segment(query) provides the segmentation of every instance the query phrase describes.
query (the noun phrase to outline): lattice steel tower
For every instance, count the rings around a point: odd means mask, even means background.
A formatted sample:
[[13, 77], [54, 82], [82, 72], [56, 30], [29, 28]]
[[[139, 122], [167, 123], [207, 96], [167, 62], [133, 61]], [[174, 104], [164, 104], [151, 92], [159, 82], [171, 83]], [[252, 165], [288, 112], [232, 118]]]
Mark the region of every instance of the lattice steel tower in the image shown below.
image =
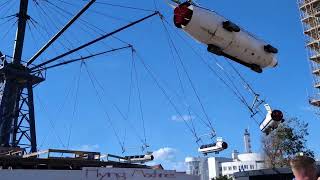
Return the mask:
[[27, 20], [30, 18], [27, 13], [28, 7], [28, 0], [21, 0], [20, 5], [20, 10], [17, 15], [18, 19], [18, 24], [13, 55], [13, 59], [9, 59], [1, 54], [0, 73], [0, 82], [1, 86], [0, 93], [0, 152], [2, 153], [10, 150], [10, 148], [28, 148], [31, 152], [35, 152], [37, 150], [35, 126], [35, 119], [33, 97], [33, 87], [45, 79], [39, 74], [33, 74], [29, 68], [23, 65], [22, 56], [25, 33]]
[[37, 148], [34, 104], [33, 89], [34, 87], [45, 80], [44, 73], [49, 69], [59, 67], [68, 64], [87, 60], [96, 56], [132, 47], [130, 44], [123, 47], [117, 48], [83, 57], [70, 60], [58, 63], [57, 61], [71, 54], [81, 50], [87, 47], [103, 40], [117, 33], [142, 22], [152, 17], [160, 14], [158, 11], [130, 23], [111, 32], [102, 35], [97, 38], [83, 44], [77, 47], [46, 61], [39, 64], [33, 64], [35, 60], [41, 56], [56, 40], [96, 2], [96, 0], [91, 0], [87, 2], [85, 6], [66, 23], [46, 44], [30, 59], [25, 62], [22, 59], [23, 50], [27, 21], [31, 19], [28, 13], [28, 8], [29, 0], [20, 0], [20, 6], [19, 11], [16, 15], [18, 24], [12, 58], [4, 55], [0, 52], [0, 155], [10, 153], [14, 151], [19, 151], [36, 152]]
[[95, 0], [91, 0], [66, 26], [43, 47], [32, 59], [27, 62], [23, 62], [22, 58], [27, 21], [31, 18], [28, 14], [28, 8], [29, 0], [20, 0], [20, 6], [18, 14], [17, 12], [18, 24], [13, 53], [13, 57], [11, 58], [4, 56], [0, 52], [0, 154], [5, 154], [20, 149], [29, 152], [37, 152], [37, 147], [34, 104], [33, 89], [35, 86], [44, 81], [43, 71], [34, 71], [38, 68], [31, 63], [43, 52], [84, 12], [92, 5]]
[[298, 5], [299, 5], [301, 21], [303, 26], [303, 30], [306, 38], [306, 48], [308, 52], [308, 57], [310, 61], [310, 65], [312, 72], [313, 78], [314, 94], [310, 97], [309, 101], [312, 106], [320, 107], [320, 0], [298, 0]]

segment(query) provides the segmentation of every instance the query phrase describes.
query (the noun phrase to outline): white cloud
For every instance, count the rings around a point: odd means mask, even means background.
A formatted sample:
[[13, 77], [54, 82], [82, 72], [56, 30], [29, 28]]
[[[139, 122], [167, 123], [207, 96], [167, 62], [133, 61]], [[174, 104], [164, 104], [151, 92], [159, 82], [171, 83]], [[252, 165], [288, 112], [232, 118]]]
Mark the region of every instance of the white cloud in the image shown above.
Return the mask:
[[153, 153], [155, 160], [152, 162], [148, 163], [148, 165], [151, 165], [162, 164], [165, 169], [172, 170], [181, 171], [186, 171], [186, 166], [184, 162], [185, 161], [177, 160], [178, 150], [173, 148], [167, 147], [163, 147], [165, 148], [161, 148]]
[[183, 116], [177, 115], [173, 115], [171, 118], [171, 120], [178, 122], [189, 121], [195, 119], [195, 117], [190, 115], [181, 115]]
[[171, 161], [175, 160], [177, 152], [177, 150], [172, 148], [166, 147], [164, 148], [162, 148], [154, 152], [153, 151], [153, 155], [156, 161]]

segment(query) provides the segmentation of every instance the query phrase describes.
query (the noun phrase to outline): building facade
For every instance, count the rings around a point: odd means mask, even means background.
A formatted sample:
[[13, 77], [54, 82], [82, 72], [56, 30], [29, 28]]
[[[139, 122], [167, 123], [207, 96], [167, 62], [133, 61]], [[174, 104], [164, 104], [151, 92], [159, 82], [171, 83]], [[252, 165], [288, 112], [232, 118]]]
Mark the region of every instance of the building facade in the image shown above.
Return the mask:
[[30, 180], [88, 180], [153, 180], [157, 179], [166, 180], [173, 180], [171, 179], [180, 180], [197, 180], [201, 179], [197, 176], [188, 175], [184, 173], [180, 173], [175, 171], [169, 170], [159, 170], [147, 169], [125, 168], [99, 168], [93, 167], [91, 168], [84, 168], [81, 170], [54, 170], [42, 169], [44, 170], [36, 169], [0, 169], [1, 180], [19, 180], [23, 179]]
[[313, 82], [314, 92], [309, 100], [310, 104], [317, 107], [320, 107], [320, 0], [298, 0], [298, 5], [299, 7], [301, 20], [303, 28], [303, 32], [305, 36], [306, 45], [306, 49], [308, 54], [308, 60], [309, 58], [311, 72], [313, 76]]
[[211, 179], [210, 180], [214, 178], [222, 176], [222, 169], [223, 171], [222, 163], [228, 162], [232, 162], [232, 158], [218, 157], [212, 157], [208, 158], [208, 160], [209, 178], [207, 179]]
[[200, 179], [203, 180], [208, 180], [209, 178], [208, 160], [207, 158], [203, 158], [197, 157], [199, 158], [191, 157], [187, 157], [185, 160], [186, 165], [187, 167], [186, 174], [191, 175], [200, 176]]
[[248, 171], [265, 169], [266, 167], [265, 162], [265, 158], [262, 154], [256, 153], [243, 153], [245, 154], [240, 154], [235, 157], [238, 157], [231, 162], [227, 162], [221, 163], [222, 169], [222, 176], [226, 175], [228, 176], [232, 176], [234, 173], [239, 172]]
[[266, 168], [265, 158], [262, 154], [256, 153], [252, 153], [251, 146], [250, 132], [246, 129], [244, 133], [244, 146], [245, 152], [240, 154], [238, 151], [234, 151], [230, 157], [220, 157], [198, 158], [189, 157], [185, 159], [187, 167], [187, 174], [201, 176], [201, 180], [210, 180], [214, 179], [218, 177], [225, 176], [233, 177], [235, 173], [248, 171], [261, 170]]
[[208, 158], [209, 180], [219, 177], [224, 176], [233, 176], [234, 173], [246, 171], [259, 170], [264, 169], [266, 168], [265, 163], [265, 159], [263, 155], [258, 153], [247, 153], [239, 154], [235, 151], [236, 152], [232, 153], [232, 158], [216, 157], [212, 157]]

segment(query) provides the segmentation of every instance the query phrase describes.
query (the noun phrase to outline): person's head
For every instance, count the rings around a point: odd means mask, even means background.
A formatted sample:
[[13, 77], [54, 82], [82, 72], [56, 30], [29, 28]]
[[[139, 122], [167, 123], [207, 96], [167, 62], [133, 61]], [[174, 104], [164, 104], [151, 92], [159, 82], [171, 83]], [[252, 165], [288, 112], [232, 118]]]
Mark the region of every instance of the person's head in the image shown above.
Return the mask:
[[315, 161], [313, 158], [306, 156], [298, 156], [296, 157], [290, 161], [290, 164], [294, 175], [296, 180], [316, 180], [317, 178], [317, 169]]

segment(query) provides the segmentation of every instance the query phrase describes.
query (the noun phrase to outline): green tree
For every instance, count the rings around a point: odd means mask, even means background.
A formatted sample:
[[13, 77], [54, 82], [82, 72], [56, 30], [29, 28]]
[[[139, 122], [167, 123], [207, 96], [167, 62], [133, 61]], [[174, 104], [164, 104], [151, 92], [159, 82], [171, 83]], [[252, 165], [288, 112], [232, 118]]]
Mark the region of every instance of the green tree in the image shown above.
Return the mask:
[[314, 153], [309, 149], [306, 146], [307, 139], [305, 138], [309, 135], [308, 130], [308, 123], [300, 121], [296, 118], [292, 118], [287, 120], [282, 124], [275, 130], [267, 136], [262, 137], [263, 150], [266, 157], [267, 164], [270, 168], [285, 167], [289, 167], [290, 159], [294, 157], [298, 153], [302, 153], [311, 157], [314, 157]]

